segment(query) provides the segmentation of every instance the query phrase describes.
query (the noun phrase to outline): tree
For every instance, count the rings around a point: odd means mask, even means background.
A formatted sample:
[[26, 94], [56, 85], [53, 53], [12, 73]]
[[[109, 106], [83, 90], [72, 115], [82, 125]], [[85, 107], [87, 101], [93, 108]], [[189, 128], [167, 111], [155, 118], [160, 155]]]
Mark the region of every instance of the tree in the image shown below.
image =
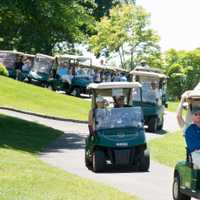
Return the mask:
[[97, 55], [103, 52], [107, 52], [108, 55], [118, 53], [121, 61], [121, 66], [124, 67], [127, 60], [130, 60], [131, 68], [133, 68], [134, 62], [143, 56], [143, 57], [147, 58], [151, 55], [152, 56], [156, 56], [160, 55], [160, 49], [158, 44], [159, 38], [155, 31], [148, 27], [149, 23], [149, 14], [141, 7], [136, 6], [131, 4], [124, 4], [122, 5], [118, 5], [111, 9], [109, 15], [102, 18], [100, 22], [97, 22], [96, 29], [98, 34], [91, 36], [89, 40], [90, 46], [93, 52]]
[[33, 53], [39, 52], [43, 53], [50, 54], [52, 49], [56, 43], [61, 42], [66, 40], [70, 42], [77, 42], [81, 41], [85, 39], [87, 34], [89, 34], [93, 31], [94, 19], [92, 15], [93, 13], [92, 9], [94, 9], [95, 5], [92, 0], [84, 1], [86, 3], [82, 3], [83, 1], [71, 0], [47, 1], [49, 0], [35, 0], [31, 1], [27, 0], [22, 0], [18, 1], [12, 0], [7, 1], [5, 0], [1, 0], [0, 3], [0, 48], [11, 49], [16, 49], [20, 51], [25, 51]]
[[196, 49], [191, 51], [177, 51], [173, 49], [169, 49], [165, 54], [164, 60], [165, 62], [165, 70], [168, 76], [169, 76], [168, 83], [168, 92], [171, 98], [174, 99], [178, 99], [184, 91], [193, 89], [199, 81], [200, 73], [200, 64], [199, 66], [200, 60], [200, 49]]
[[96, 8], [94, 12], [94, 16], [95, 16], [97, 20], [100, 20], [101, 17], [106, 16], [109, 14], [109, 10], [113, 7], [120, 4], [127, 3], [125, 4], [131, 3], [135, 3], [135, 0], [108, 0], [110, 1], [106, 0], [95, 0], [96, 5], [97, 4]]

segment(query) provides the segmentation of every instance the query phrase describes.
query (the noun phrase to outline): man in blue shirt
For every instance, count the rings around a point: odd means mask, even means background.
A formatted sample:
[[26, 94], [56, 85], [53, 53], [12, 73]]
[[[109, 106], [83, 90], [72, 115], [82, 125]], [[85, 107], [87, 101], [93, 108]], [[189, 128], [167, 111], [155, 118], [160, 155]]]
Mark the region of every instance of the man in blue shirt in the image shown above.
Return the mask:
[[195, 107], [191, 109], [192, 119], [192, 124], [186, 129], [185, 134], [185, 138], [186, 142], [189, 152], [190, 153], [191, 153], [193, 164], [196, 169], [200, 169], [200, 107]]

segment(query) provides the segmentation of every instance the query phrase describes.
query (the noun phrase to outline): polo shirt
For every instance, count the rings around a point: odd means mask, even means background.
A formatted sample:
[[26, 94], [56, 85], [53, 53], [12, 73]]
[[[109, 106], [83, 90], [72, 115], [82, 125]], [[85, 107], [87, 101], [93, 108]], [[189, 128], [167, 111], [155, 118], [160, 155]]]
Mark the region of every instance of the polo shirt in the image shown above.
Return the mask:
[[195, 150], [200, 150], [200, 126], [199, 128], [196, 124], [192, 124], [186, 129], [185, 134], [185, 138], [187, 146], [188, 149], [190, 153], [194, 151]]

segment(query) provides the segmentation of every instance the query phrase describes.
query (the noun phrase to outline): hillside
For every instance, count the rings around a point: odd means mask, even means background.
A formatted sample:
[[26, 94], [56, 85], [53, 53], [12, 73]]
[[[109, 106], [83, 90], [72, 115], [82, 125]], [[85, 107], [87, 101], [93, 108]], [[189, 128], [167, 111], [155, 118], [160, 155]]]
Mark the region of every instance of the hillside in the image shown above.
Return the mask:
[[0, 76], [0, 106], [12, 107], [23, 110], [36, 112], [59, 117], [64, 117], [70, 119], [87, 120], [88, 111], [89, 109], [90, 103], [82, 99], [74, 97], [56, 93], [47, 89], [21, 82], [16, 81], [12, 79], [6, 77]]

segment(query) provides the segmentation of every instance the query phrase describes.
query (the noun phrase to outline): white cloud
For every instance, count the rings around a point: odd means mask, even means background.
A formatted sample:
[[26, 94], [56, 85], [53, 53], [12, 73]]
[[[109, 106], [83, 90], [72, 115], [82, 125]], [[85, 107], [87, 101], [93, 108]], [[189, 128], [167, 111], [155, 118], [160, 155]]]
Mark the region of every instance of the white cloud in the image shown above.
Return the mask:
[[199, 10], [200, 6], [200, 0], [137, 0], [137, 4], [143, 6], [151, 15], [151, 20], [152, 28], [156, 29], [161, 37], [161, 41], [160, 44], [163, 50], [170, 48], [174, 48], [178, 50], [183, 49], [192, 49], [200, 47], [200, 28], [199, 24], [200, 14]]

